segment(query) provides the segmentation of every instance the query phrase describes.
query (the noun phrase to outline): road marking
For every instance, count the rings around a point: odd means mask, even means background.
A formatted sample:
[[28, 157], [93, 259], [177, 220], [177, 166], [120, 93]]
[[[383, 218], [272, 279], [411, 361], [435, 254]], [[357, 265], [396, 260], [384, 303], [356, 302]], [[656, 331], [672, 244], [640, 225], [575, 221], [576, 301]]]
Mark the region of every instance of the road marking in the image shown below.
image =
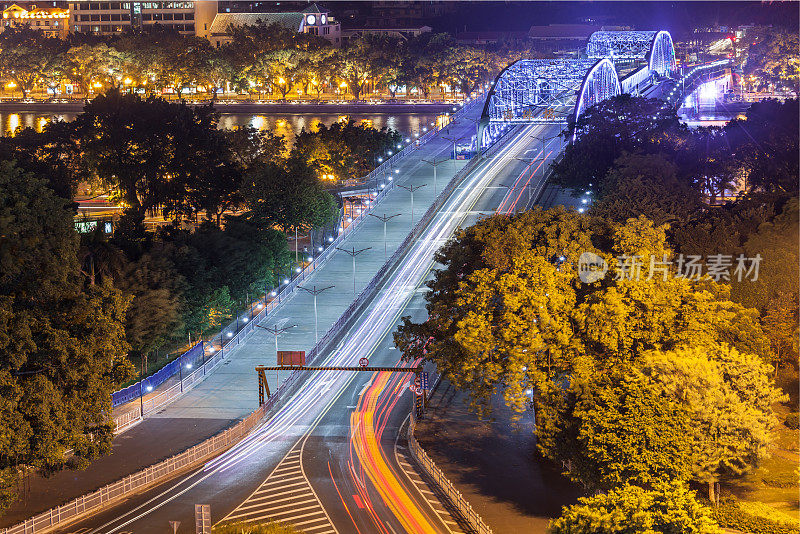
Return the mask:
[[285, 456], [255, 491], [224, 518], [221, 522], [254, 522], [271, 520], [302, 527], [303, 532], [311, 534], [338, 533], [303, 471], [301, 458], [305, 440], [300, 440]]

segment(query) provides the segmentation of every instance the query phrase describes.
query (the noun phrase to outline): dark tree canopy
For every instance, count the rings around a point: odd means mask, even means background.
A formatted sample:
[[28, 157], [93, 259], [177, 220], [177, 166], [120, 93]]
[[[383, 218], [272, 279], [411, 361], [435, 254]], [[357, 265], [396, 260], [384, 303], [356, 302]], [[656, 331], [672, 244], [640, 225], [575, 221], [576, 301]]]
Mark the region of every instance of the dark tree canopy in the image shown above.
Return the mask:
[[[127, 360], [124, 321], [129, 298], [107, 283], [86, 286], [79, 262], [79, 238], [73, 227], [73, 212], [68, 202], [58, 196], [38, 176], [23, 173], [10, 162], [0, 162], [0, 265], [1, 334], [0, 339], [0, 409], [4, 439], [0, 443], [0, 485], [5, 491], [15, 483], [16, 466], [27, 465], [48, 470], [70, 465], [81, 466], [90, 459], [109, 452], [113, 434], [110, 394], [132, 376], [132, 367]], [[71, 448], [74, 454], [68, 461], [65, 454]]]

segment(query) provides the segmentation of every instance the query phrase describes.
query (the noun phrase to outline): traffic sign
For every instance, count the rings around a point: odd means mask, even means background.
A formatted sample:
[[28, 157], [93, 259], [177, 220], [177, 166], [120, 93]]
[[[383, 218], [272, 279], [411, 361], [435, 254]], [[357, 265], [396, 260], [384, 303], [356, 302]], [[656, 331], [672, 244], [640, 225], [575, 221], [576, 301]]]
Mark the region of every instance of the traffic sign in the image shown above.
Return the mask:
[[427, 372], [423, 372], [421, 373], [422, 381], [422, 389], [426, 390], [430, 390], [429, 385], [428, 374]]
[[416, 376], [414, 380], [414, 385], [417, 387], [421, 387], [421, 380], [419, 376]]
[[416, 393], [416, 387], [413, 383], [409, 383], [409, 389], [412, 393]]
[[369, 359], [365, 357], [361, 357], [359, 361], [359, 365], [362, 367], [366, 367], [369, 363]]

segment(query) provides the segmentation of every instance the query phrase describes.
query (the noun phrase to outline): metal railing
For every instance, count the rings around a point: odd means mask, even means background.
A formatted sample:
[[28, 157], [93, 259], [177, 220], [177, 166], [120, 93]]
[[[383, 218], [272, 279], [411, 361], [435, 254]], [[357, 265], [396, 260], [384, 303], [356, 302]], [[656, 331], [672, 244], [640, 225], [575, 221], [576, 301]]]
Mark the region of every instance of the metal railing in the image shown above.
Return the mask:
[[[313, 272], [324, 264], [352, 231], [368, 218], [368, 213], [394, 188], [394, 182], [390, 181], [387, 187], [379, 191], [374, 199], [337, 236], [326, 248], [280, 289], [275, 297], [265, 302], [263, 309], [236, 332], [237, 321], [233, 321], [218, 334], [221, 349], [202, 365], [182, 379], [181, 383], [173, 384], [164, 391], [140, 400], [139, 410], [132, 410], [115, 417], [116, 433], [123, 432], [141, 421], [144, 416], [165, 406], [200, 382], [224, 359], [226, 351], [230, 352], [244, 340], [254, 329], [256, 324], [260, 322], [283, 303], [305, 279], [307, 275]], [[413, 153], [433, 138], [443, 128], [434, 127], [418, 138], [418, 144], [414, 142], [408, 144], [362, 179], [369, 180], [385, 173], [386, 165], [391, 169], [396, 163]], [[456, 120], [480, 101], [475, 97], [451, 115], [451, 120]], [[306, 359], [310, 362], [315, 354], [316, 346]], [[348, 315], [349, 307], [336, 324], [340, 323]], [[412, 233], [422, 226], [417, 224]]]
[[415, 410], [412, 409], [411, 418], [408, 426], [407, 437], [409, 448], [413, 457], [431, 479], [437, 484], [439, 488], [475, 532], [479, 534], [493, 534], [492, 529], [486, 525], [481, 517], [427, 454], [417, 441], [414, 435], [416, 424]]

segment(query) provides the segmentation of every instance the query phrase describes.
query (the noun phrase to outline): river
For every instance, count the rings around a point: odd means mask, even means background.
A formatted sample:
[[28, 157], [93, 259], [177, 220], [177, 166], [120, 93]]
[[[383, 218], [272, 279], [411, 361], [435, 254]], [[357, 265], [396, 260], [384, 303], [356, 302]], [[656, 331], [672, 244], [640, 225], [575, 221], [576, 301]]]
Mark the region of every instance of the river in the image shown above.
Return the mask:
[[[348, 115], [329, 113], [280, 113], [272, 112], [267, 114], [245, 113], [222, 113], [219, 122], [220, 128], [231, 128], [248, 125], [261, 129], [271, 130], [278, 135], [283, 135], [290, 143], [303, 127], [308, 129], [320, 122], [328, 126], [349, 116], [357, 122], [364, 122], [378, 129], [385, 127], [396, 130], [406, 137], [427, 127], [437, 120], [438, 115], [434, 112], [427, 111], [418, 113], [398, 113], [394, 112], [370, 113], [355, 113]], [[0, 126], [4, 135], [12, 135], [20, 127], [30, 127], [40, 131], [51, 119], [71, 121], [78, 115], [73, 112], [52, 112], [26, 111], [20, 112], [0, 111]]]

